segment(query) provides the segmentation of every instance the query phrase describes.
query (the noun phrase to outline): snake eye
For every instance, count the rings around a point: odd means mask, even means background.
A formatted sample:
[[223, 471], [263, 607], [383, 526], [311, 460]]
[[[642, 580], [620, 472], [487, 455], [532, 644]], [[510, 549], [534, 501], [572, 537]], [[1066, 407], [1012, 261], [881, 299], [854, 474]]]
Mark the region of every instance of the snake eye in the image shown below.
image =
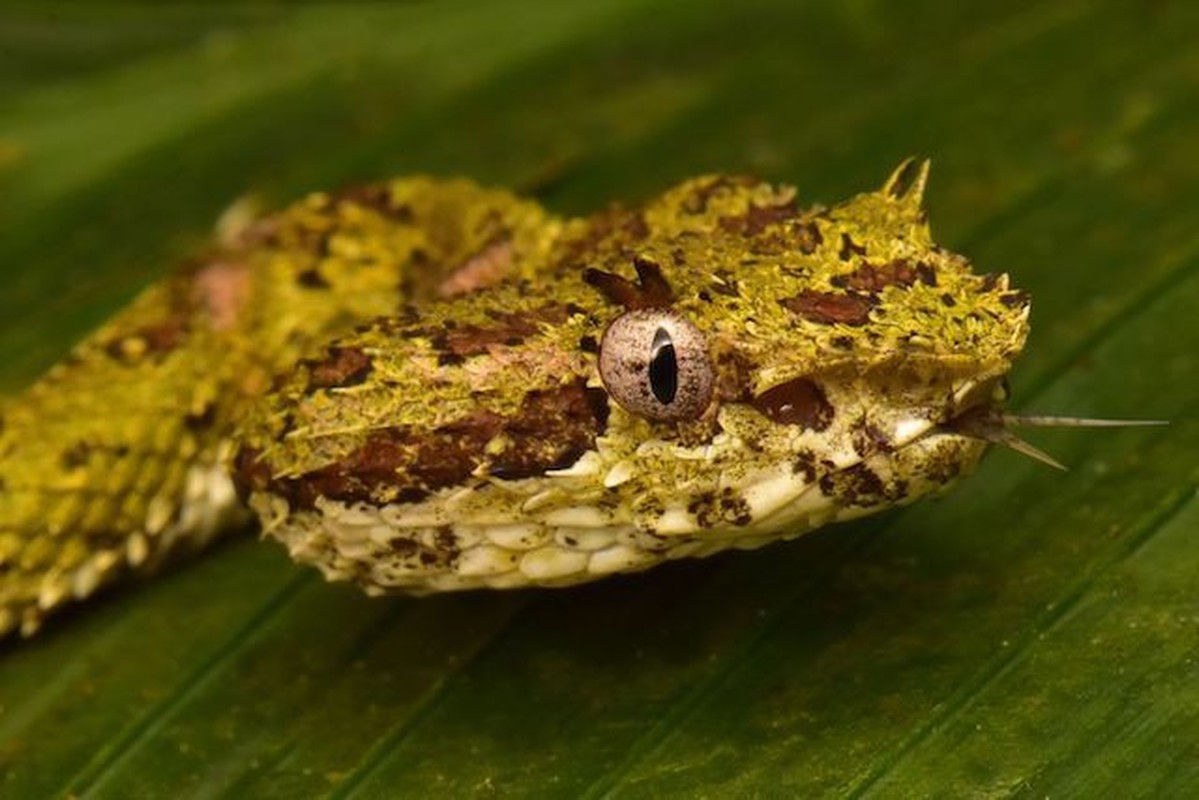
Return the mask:
[[601, 379], [612, 398], [628, 411], [652, 420], [673, 421], [699, 418], [708, 406], [712, 392], [713, 372], [704, 335], [691, 323], [676, 313], [660, 309], [641, 309], [628, 312], [615, 319], [605, 331], [600, 345], [599, 366]]

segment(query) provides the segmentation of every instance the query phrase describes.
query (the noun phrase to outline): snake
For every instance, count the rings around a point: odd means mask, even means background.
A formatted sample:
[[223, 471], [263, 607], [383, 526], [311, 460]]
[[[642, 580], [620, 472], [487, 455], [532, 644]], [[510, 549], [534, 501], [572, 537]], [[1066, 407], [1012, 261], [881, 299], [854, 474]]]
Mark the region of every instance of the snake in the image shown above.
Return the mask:
[[973, 469], [991, 442], [1004, 440], [1005, 377], [1027, 341], [1030, 300], [1005, 274], [977, 274], [967, 259], [933, 242], [923, 202], [929, 162], [908, 159], [880, 187], [831, 206], [801, 206], [794, 188], [740, 175], [707, 175], [687, 180], [642, 203], [572, 218], [555, 215], [533, 200], [463, 179], [416, 176], [307, 196], [278, 212], [235, 215], [208, 247], [136, 297], [28, 388], [0, 404], [0, 633], [34, 634], [49, 615], [129, 576], [145, 574], [257, 519], [263, 536], [280, 542], [294, 559], [376, 594], [566, 586], [730, 549], [754, 548], [941, 492]]

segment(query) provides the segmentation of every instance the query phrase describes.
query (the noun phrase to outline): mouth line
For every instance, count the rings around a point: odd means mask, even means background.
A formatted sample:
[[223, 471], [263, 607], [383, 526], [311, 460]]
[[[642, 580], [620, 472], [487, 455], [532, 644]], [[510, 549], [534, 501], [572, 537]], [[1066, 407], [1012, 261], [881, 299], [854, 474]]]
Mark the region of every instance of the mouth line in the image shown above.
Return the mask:
[[[957, 385], [952, 392], [946, 409], [939, 415], [902, 421], [895, 429], [896, 449], [905, 449], [938, 436], [953, 436], [965, 439], [1005, 445], [1023, 451], [1024, 443], [1008, 431], [1005, 422], [1008, 417], [1003, 410], [1010, 393], [1005, 379], [1001, 376], [982, 380], [969, 379]], [[1060, 467], [1053, 459], [1028, 445], [1027, 455], [1050, 464]]]
[[897, 449], [903, 448], [935, 435], [955, 435], [967, 438], [986, 438], [979, 434], [985, 429], [997, 426], [1002, 427], [1002, 406], [1008, 395], [1006, 388], [999, 379], [982, 382], [968, 380], [959, 385], [953, 390], [946, 408], [939, 414], [915, 414], [898, 422], [893, 428], [892, 437]]
[[[935, 437], [955, 437], [968, 440], [1001, 443], [1000, 438], [1006, 431], [1003, 427], [1003, 414], [1000, 406], [993, 402], [984, 402], [960, 410], [942, 421], [922, 420], [917, 431], [911, 434], [899, 435], [893, 453], [922, 445]], [[915, 424], [917, 420], [912, 420], [909, 424]]]

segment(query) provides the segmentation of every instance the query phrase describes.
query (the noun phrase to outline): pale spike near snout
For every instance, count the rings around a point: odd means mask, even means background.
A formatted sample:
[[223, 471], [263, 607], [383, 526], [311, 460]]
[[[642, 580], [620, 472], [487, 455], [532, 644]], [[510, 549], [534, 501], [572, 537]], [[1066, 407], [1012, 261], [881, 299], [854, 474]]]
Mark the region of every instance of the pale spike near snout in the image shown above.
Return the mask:
[[1086, 427], [1090, 428], [1133, 427], [1168, 425], [1168, 420], [1129, 420], [1048, 415], [1022, 415], [993, 412], [972, 417], [954, 426], [959, 433], [1000, 445], [1059, 470], [1068, 471], [1067, 467], [1048, 454], [1021, 438], [1009, 429], [1013, 427]]

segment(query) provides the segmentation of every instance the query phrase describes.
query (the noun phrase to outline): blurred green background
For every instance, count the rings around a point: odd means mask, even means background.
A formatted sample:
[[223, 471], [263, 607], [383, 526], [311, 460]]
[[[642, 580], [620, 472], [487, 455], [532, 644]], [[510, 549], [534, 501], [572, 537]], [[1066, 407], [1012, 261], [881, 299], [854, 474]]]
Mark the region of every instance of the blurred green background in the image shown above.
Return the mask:
[[462, 175], [522, 189], [560, 211], [584, 213], [616, 199], [631, 203], [700, 171], [747, 171], [798, 185], [802, 199], [828, 203], [875, 186], [904, 155], [933, 157], [930, 214], [937, 238], [989, 271], [1007, 271], [1034, 297], [1033, 336], [1012, 383], [1021, 410], [1172, 419], [1170, 429], [1044, 432], [1034, 439], [1074, 468], [1064, 476], [1001, 452], [949, 497], [761, 551], [666, 567], [577, 590], [372, 601], [290, 564], [280, 549], [241, 537], [153, 582], [119, 591], [59, 620], [33, 642], [0, 645], [0, 794], [6, 797], [779, 796], [1194, 796], [1199, 790], [1199, 426], [1195, 423], [1199, 362], [1199, 5], [1181, 2], [1073, 1], [701, 3], [508, 1], [381, 4], [3, 3], [0, 18], [0, 385], [11, 391], [30, 381], [81, 335], [203, 240], [219, 210], [248, 192], [275, 206], [310, 190], [416, 171]]

